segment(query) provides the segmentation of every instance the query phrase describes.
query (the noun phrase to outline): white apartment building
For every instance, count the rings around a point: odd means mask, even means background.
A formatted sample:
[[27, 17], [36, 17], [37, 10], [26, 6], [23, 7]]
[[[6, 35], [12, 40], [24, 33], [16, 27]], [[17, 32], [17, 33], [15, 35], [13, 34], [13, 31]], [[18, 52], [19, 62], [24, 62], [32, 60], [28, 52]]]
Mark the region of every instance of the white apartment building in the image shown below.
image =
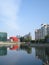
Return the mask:
[[36, 29], [35, 32], [35, 40], [44, 39], [47, 34], [48, 36], [49, 32], [49, 24], [41, 24], [41, 28], [40, 29]]

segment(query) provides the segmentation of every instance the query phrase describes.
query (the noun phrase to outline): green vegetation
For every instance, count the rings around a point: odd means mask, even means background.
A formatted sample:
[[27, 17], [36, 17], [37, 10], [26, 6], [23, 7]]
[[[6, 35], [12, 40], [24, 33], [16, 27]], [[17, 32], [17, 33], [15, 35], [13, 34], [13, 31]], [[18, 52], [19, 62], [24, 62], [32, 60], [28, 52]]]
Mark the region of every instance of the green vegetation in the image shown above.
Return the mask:
[[20, 42], [26, 42], [37, 43], [49, 43], [49, 35], [47, 35], [46, 34], [45, 39], [33, 40], [32, 39], [31, 34], [30, 33], [22, 37], [20, 37]]
[[32, 38], [30, 33], [22, 37], [20, 37], [20, 41], [23, 42], [29, 42], [33, 39]]
[[47, 35], [46, 34], [45, 39], [34, 40], [36, 41], [33, 42], [40, 43], [49, 43], [49, 35]]
[[48, 42], [49, 44], [49, 35], [45, 36], [45, 42]]
[[20, 49], [27, 51], [28, 54], [31, 54], [32, 52], [32, 48], [29, 46], [25, 44], [21, 44], [20, 47]]

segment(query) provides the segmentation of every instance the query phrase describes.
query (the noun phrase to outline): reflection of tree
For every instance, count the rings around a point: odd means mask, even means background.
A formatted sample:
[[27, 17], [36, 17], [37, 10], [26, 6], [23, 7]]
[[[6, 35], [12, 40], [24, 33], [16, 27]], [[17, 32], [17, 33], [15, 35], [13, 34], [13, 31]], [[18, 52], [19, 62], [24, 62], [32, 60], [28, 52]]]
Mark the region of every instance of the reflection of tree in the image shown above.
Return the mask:
[[27, 51], [28, 54], [31, 54], [32, 52], [32, 48], [29, 46], [27, 46], [23, 45], [25, 46], [20, 46], [20, 49]]
[[7, 48], [5, 47], [0, 47], [0, 56], [7, 55]]
[[49, 53], [48, 55], [49, 50], [46, 50], [49, 48], [36, 48], [36, 56], [39, 56], [37, 57], [43, 61], [43, 63], [47, 64], [45, 63], [49, 63], [49, 55], [48, 57]]
[[30, 47], [29, 46], [26, 50], [28, 54], [31, 54], [32, 52], [32, 48]]

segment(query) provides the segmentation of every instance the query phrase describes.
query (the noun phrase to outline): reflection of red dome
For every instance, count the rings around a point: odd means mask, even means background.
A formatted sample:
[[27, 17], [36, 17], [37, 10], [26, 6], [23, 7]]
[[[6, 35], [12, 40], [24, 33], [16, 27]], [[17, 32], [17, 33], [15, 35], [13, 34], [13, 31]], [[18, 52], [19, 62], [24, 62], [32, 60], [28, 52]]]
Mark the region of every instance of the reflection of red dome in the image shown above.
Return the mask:
[[14, 42], [18, 42], [20, 40], [16, 37], [10, 37], [10, 39]]
[[19, 46], [17, 45], [13, 45], [13, 48], [10, 48], [10, 50], [15, 50], [19, 48]]

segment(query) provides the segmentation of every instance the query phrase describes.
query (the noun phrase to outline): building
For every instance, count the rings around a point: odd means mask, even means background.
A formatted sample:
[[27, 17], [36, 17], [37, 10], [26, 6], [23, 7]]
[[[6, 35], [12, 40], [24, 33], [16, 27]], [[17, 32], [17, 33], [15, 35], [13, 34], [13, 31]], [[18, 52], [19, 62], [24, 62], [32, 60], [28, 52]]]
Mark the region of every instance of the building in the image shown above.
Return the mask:
[[36, 29], [35, 32], [35, 40], [44, 39], [47, 34], [48, 36], [49, 32], [49, 24], [41, 24], [41, 28], [40, 29]]
[[41, 38], [41, 29], [36, 29], [35, 34], [35, 40], [37, 40]]
[[19, 42], [20, 41], [19, 38], [15, 37], [10, 37], [10, 41], [13, 42]]
[[29, 32], [28, 34], [24, 35], [24, 39], [27, 39], [32, 40], [31, 33]]
[[0, 41], [7, 41], [7, 33], [5, 32], [0, 32]]

